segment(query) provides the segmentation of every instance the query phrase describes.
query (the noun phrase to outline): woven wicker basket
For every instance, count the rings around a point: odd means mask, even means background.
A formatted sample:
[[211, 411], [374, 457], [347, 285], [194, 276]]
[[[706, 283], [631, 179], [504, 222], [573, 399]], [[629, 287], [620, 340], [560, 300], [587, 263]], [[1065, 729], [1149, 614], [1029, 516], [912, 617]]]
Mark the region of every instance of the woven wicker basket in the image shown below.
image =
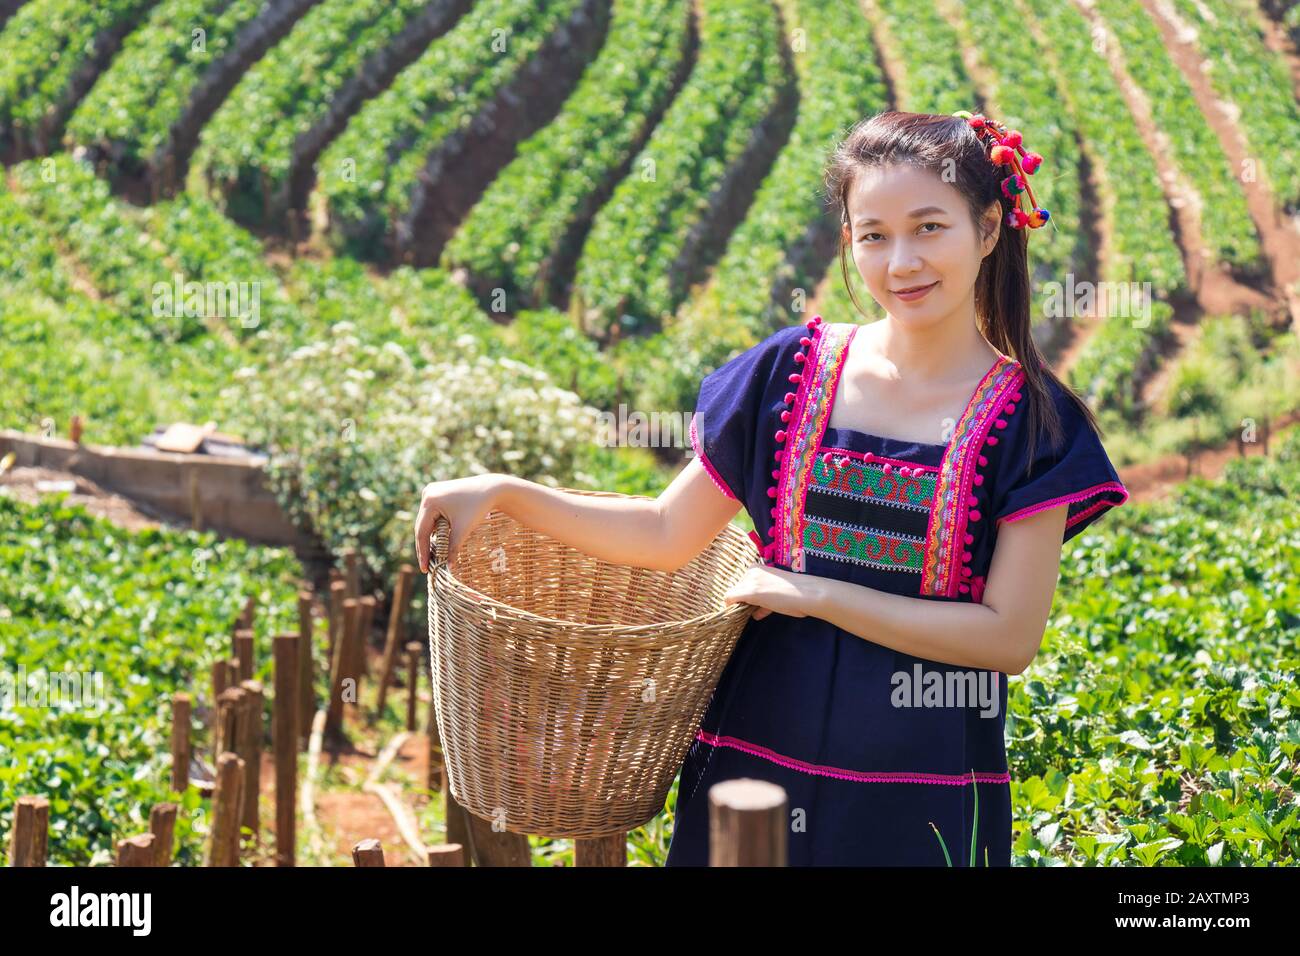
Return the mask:
[[[438, 517], [428, 577], [430, 644], [437, 722], [452, 796], [469, 811], [512, 832], [557, 837], [593, 837], [628, 831], [651, 820], [660, 810], [726, 662], [754, 608], [747, 604], [724, 605], [723, 595], [757, 559], [753, 542], [731, 524], [686, 566], [673, 573], [605, 563], [493, 511], [470, 533], [449, 565], [446, 560], [449, 525]], [[627, 498], [636, 496], [562, 489], [569, 493]]]

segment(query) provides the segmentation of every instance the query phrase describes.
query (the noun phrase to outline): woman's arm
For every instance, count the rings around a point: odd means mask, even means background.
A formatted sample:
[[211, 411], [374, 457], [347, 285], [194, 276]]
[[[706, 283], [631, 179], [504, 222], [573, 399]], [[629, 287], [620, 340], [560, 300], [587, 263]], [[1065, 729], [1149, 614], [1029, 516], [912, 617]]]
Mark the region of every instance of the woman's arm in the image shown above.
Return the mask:
[[661, 570], [678, 570], [703, 550], [739, 510], [740, 502], [721, 494], [697, 458], [690, 461], [657, 499], [627, 499], [573, 494], [510, 475], [494, 474], [434, 483], [425, 488], [415, 529], [420, 570], [427, 571], [429, 538], [439, 514], [446, 516], [452, 527], [452, 553], [488, 511], [501, 510], [524, 525], [607, 562]]
[[1001, 526], [982, 603], [939, 601], [893, 594], [844, 581], [767, 567], [752, 568], [726, 597], [727, 602], [742, 601], [766, 608], [754, 617], [774, 612], [823, 619], [850, 633], [916, 657], [954, 665], [995, 670], [1009, 674], [1021, 674], [1035, 658], [1044, 633], [1059, 574], [1059, 562], [1067, 505], [1062, 505]]

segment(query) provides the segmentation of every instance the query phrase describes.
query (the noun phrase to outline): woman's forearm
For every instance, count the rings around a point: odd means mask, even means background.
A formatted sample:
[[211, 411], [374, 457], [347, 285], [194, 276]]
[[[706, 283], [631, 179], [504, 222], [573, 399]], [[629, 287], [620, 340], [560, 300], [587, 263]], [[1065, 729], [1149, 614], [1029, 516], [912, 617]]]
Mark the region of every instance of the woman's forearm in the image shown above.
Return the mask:
[[573, 494], [510, 475], [503, 475], [495, 506], [521, 523], [597, 558], [613, 563], [656, 569], [671, 569], [675, 564], [668, 552], [660, 503], [657, 499], [628, 498]]
[[983, 604], [930, 600], [899, 595], [836, 579], [817, 576], [808, 580], [807, 612], [852, 634], [912, 656], [958, 666], [995, 670], [1010, 674], [1020, 673], [1025, 668], [1025, 643], [1001, 613]]

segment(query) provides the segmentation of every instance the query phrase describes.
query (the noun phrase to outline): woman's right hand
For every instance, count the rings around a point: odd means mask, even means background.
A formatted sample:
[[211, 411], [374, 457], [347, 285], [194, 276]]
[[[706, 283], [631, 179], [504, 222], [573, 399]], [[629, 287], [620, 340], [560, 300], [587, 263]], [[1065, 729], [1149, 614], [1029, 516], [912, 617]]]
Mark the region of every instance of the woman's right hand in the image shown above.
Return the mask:
[[427, 573], [432, 545], [431, 538], [438, 515], [444, 516], [450, 524], [449, 559], [453, 556], [467, 536], [494, 507], [501, 484], [502, 475], [491, 473], [429, 483], [423, 490], [415, 525], [416, 550], [419, 568], [422, 573]]

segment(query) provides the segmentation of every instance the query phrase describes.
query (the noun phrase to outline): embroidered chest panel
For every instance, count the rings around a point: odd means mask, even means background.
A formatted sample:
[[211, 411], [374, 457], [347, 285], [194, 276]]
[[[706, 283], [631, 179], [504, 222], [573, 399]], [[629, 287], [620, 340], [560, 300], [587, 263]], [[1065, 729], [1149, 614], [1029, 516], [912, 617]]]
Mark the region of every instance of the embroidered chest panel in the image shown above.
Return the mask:
[[804, 509], [803, 550], [805, 554], [918, 574], [922, 572], [926, 531], [937, 482], [937, 469], [926, 469], [875, 457], [870, 462], [838, 448], [814, 457], [811, 481], [806, 491]]
[[[781, 429], [777, 431], [777, 484], [768, 491], [774, 502], [771, 542], [764, 550], [764, 559], [803, 572], [807, 555], [918, 575], [919, 594], [951, 597], [970, 592], [972, 525], [981, 520], [981, 487], [989, 449], [997, 443], [996, 431], [1006, 426], [1005, 416], [1014, 411], [1024, 379], [1020, 364], [1001, 355], [980, 382], [955, 426], [938, 468], [822, 446], [844, 360], [858, 326], [850, 323], [821, 323], [819, 316], [808, 325], [814, 338], [801, 340], [807, 351], [795, 356], [799, 370], [789, 376], [797, 389], [787, 394]], [[982, 590], [982, 579], [976, 579], [976, 591]]]

